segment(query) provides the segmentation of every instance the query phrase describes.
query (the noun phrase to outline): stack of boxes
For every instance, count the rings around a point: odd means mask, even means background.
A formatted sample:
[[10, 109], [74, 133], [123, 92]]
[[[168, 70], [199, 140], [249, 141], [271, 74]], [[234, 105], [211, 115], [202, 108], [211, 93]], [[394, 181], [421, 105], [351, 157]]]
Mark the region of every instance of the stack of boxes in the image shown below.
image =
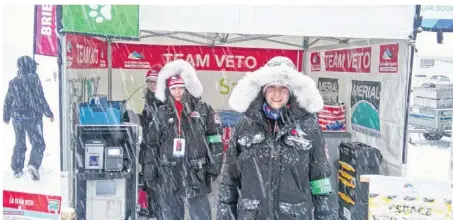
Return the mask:
[[[412, 95], [414, 97], [413, 102], [410, 108], [409, 124], [434, 131], [439, 131], [440, 133], [451, 130], [453, 102], [453, 84], [426, 84], [421, 87], [414, 88]], [[430, 137], [425, 135], [428, 140], [437, 140], [443, 136], [438, 134], [437, 138]]]
[[338, 195], [340, 208], [339, 213], [340, 220], [361, 220], [368, 219], [368, 192], [369, 188], [367, 183], [360, 183], [360, 175], [373, 174], [379, 174], [379, 168], [382, 161], [382, 156], [379, 150], [365, 144], [357, 142], [344, 142], [340, 144], [339, 149], [340, 154], [339, 161], [338, 177], [339, 181]]

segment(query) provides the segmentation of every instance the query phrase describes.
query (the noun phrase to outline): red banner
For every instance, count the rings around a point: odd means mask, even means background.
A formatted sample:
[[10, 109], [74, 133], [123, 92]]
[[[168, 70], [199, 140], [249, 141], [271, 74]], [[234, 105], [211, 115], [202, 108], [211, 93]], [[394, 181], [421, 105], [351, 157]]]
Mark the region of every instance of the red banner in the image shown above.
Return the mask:
[[34, 54], [47, 56], [51, 56], [56, 57], [58, 52], [57, 49], [57, 42], [58, 38], [56, 29], [57, 25], [56, 12], [56, 5], [35, 5], [35, 31]]
[[396, 44], [392, 44], [380, 45], [379, 60], [379, 72], [382, 73], [397, 73], [398, 71], [398, 61], [399, 45], [397, 42]]
[[324, 59], [325, 63], [325, 67], [326, 71], [331, 72], [339, 72], [362, 73], [370, 73], [371, 61], [371, 47], [365, 47], [363, 48], [345, 49], [325, 51]]
[[68, 34], [67, 33], [66, 38], [67, 67], [73, 69], [90, 69], [107, 68], [107, 42], [103, 41], [96, 38], [84, 35]]
[[112, 63], [112, 68], [129, 69], [148, 69], [153, 65], [159, 64], [163, 65], [167, 62], [177, 59], [183, 59], [191, 63], [198, 70], [225, 71], [246, 72], [255, 70], [267, 63], [267, 61], [277, 56], [285, 56], [291, 59], [301, 72], [302, 66], [302, 57], [303, 51], [299, 50], [287, 50], [275, 49], [253, 48], [225, 47], [191, 46], [163, 45], [150, 45], [134, 44], [112, 43], [112, 52], [113, 56]]
[[61, 204], [61, 196], [53, 196], [38, 194], [19, 192], [9, 191], [3, 190], [3, 207], [6, 208], [15, 209], [23, 211], [32, 211], [44, 213], [56, 214], [60, 214]]
[[312, 52], [310, 56], [311, 71], [314, 72], [321, 71], [321, 59], [320, 52]]

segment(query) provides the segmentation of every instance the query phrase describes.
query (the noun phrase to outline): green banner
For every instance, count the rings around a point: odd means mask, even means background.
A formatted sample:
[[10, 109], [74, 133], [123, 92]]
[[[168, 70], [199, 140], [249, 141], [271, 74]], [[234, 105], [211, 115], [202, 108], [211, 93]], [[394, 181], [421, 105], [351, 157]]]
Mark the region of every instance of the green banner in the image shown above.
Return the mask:
[[116, 37], [129, 37], [138, 38], [140, 33], [139, 30], [139, 5], [62, 5], [62, 18], [63, 32], [86, 33], [84, 34], [102, 35]]

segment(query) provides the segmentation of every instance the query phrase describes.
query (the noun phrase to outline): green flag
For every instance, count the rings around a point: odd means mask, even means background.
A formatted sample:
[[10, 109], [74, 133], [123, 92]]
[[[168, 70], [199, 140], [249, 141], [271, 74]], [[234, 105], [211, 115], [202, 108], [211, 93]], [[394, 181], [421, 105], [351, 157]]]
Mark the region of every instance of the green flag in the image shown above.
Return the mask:
[[72, 32], [79, 33], [103, 35], [117, 37], [130, 37], [139, 38], [139, 5], [62, 5], [62, 23], [64, 32]]

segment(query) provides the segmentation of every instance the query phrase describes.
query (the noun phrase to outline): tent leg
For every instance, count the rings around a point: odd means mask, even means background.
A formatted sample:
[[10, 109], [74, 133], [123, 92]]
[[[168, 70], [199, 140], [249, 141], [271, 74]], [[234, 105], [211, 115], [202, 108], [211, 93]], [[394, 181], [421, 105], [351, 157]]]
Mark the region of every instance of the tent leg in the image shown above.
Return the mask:
[[404, 131], [403, 139], [402, 160], [402, 164], [407, 164], [408, 149], [407, 148], [408, 142], [407, 144], [408, 134], [408, 126], [409, 108], [410, 104], [411, 88], [412, 75], [414, 62], [415, 46], [416, 39], [419, 26], [418, 21], [420, 15], [421, 7], [420, 5], [416, 5], [416, 9], [414, 17], [414, 24], [412, 36], [412, 39], [409, 39], [410, 47], [410, 49], [408, 59], [410, 59], [408, 63], [409, 63], [407, 78], [406, 102], [406, 106], [407, 106], [405, 114]]
[[307, 53], [309, 46], [309, 37], [303, 37], [302, 47], [303, 49], [302, 66], [302, 70], [305, 75], [308, 75], [308, 63], [306, 63], [310, 60], [306, 57], [308, 57], [308, 53]]
[[113, 83], [112, 72], [112, 48], [111, 44], [112, 42], [111, 38], [107, 38], [107, 55], [108, 73], [108, 100], [112, 100], [113, 97], [112, 96]]

